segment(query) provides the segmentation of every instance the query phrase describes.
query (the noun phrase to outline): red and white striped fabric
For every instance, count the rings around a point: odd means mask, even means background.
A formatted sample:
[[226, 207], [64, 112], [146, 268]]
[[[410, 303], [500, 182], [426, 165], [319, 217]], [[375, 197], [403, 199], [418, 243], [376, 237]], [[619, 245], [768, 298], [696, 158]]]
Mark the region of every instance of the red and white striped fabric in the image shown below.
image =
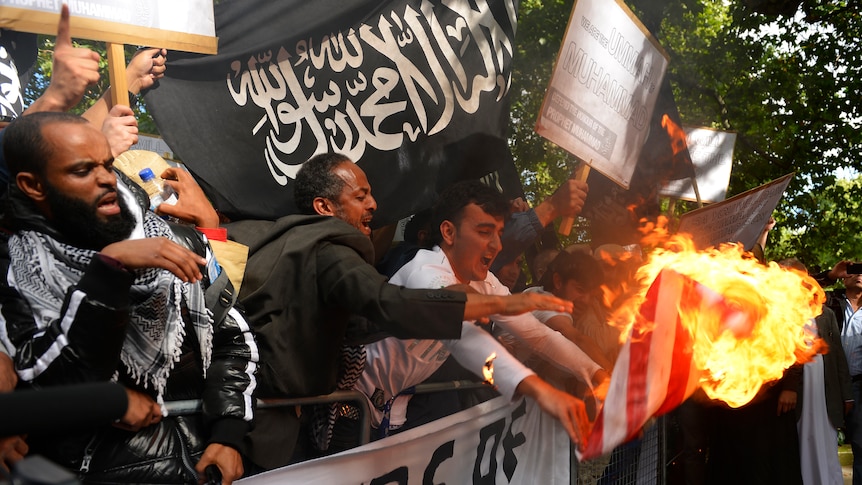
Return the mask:
[[667, 269], [660, 273], [648, 290], [645, 301], [640, 308], [638, 318], [643, 320], [635, 325], [617, 359], [604, 405], [596, 421], [584, 451], [578, 455], [582, 460], [596, 457], [610, 452], [617, 446], [635, 437], [649, 418], [667, 413], [679, 405], [697, 389], [700, 374], [692, 358], [692, 336], [683, 326], [679, 318], [680, 312], [719, 311], [726, 315], [725, 322], [739, 316], [738, 311], [726, 304], [721, 296], [688, 277]]

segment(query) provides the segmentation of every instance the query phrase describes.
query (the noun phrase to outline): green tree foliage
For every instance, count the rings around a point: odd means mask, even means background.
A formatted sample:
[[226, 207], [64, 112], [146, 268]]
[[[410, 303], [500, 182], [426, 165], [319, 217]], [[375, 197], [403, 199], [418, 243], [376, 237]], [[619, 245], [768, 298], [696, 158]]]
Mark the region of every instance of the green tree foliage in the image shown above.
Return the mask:
[[[670, 54], [669, 76], [684, 124], [736, 131], [738, 138], [729, 195], [737, 194], [794, 171], [796, 175], [775, 215], [779, 223], [768, 253], [774, 257], [796, 255], [812, 266], [831, 266], [839, 254], [862, 259], [862, 252], [848, 247], [840, 252], [837, 246], [857, 237], [859, 226], [845, 222], [824, 227], [821, 223], [839, 212], [856, 221], [851, 209], [858, 199], [858, 185], [847, 185], [835, 177], [835, 169], [857, 166], [862, 154], [859, 99], [862, 89], [862, 42], [862, 7], [859, 2], [811, 0], [738, 0], [731, 2], [716, 0], [632, 0], [627, 3]], [[521, 3], [515, 76], [513, 82], [512, 149], [523, 174], [528, 195], [540, 197], [552, 190], [565, 172], [558, 149], [531, 133], [573, 2], [532, 0]], [[832, 201], [831, 208], [821, 204], [826, 197]], [[689, 204], [677, 204], [685, 210], [694, 208]]]
[[[835, 169], [856, 167], [862, 157], [862, 106], [858, 101], [862, 96], [862, 2], [848, 0], [626, 0], [630, 7], [670, 54], [669, 76], [684, 124], [734, 131], [738, 136], [729, 195], [737, 194], [794, 171], [796, 175], [775, 215], [778, 223], [766, 252], [770, 257], [798, 256], [810, 266], [831, 266], [839, 256], [862, 259], [862, 248], [857, 248], [859, 180], [836, 180]], [[572, 156], [534, 133], [534, 123], [575, 0], [521, 0], [512, 81], [510, 144], [529, 201], [535, 203], [550, 194], [577, 164]], [[43, 91], [50, 77], [52, 37], [41, 36], [38, 72], [27, 89], [26, 97], [31, 101]], [[79, 109], [83, 111], [106, 88], [108, 76], [105, 64], [101, 84], [93, 88]], [[144, 106], [137, 107], [142, 132], [157, 132]], [[694, 208], [692, 204], [679, 203], [677, 213]], [[89, 46], [104, 55], [104, 45], [92, 42]], [[587, 237], [583, 226], [574, 239]]]
[[[807, 224], [799, 227], [774, 230], [767, 245], [767, 255], [775, 259], [788, 255], [792, 255], [809, 264], [812, 270], [825, 270], [841, 259], [859, 260], [862, 253], [862, 238], [858, 237], [862, 232], [862, 175], [851, 179], [841, 179], [817, 192], [809, 192], [803, 196], [809, 199], [806, 205], [808, 212], [795, 214], [799, 220], [808, 220]], [[801, 212], [801, 208], [794, 209]]]
[[524, 189], [527, 197], [534, 201], [547, 196], [563, 180], [568, 177], [575, 166], [574, 160], [563, 150], [536, 134], [534, 130], [536, 117], [540, 110], [552, 68], [564, 34], [572, 5], [572, 0], [523, 0], [521, 4], [516, 38], [517, 48], [513, 63], [511, 102], [511, 130], [510, 143], [518, 167], [522, 174]]
[[[26, 106], [43, 94], [49, 84], [52, 71], [52, 58], [55, 36], [40, 35], [38, 39], [39, 50], [34, 73], [25, 89], [24, 97]], [[86, 111], [105, 91], [110, 85], [105, 43], [93, 41], [75, 41], [76, 46], [89, 48], [99, 53], [101, 57], [100, 66], [100, 81], [86, 92], [81, 102], [73, 111], [80, 114]], [[140, 133], [159, 134], [154, 122], [142, 103], [136, 102], [132, 107], [138, 120]], [[134, 46], [126, 46], [126, 56], [127, 62], [135, 52]]]

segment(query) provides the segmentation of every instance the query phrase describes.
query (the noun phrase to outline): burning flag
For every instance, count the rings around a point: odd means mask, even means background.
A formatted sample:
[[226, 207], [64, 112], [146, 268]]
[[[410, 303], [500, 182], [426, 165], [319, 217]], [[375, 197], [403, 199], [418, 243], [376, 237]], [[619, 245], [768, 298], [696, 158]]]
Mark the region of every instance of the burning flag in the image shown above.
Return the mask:
[[636, 436], [649, 418], [671, 411], [701, 386], [711, 399], [719, 399], [734, 407], [743, 406], [755, 396], [763, 383], [780, 378], [784, 370], [795, 362], [806, 362], [817, 350], [805, 328], [807, 321], [820, 313], [825, 298], [818, 284], [800, 273], [784, 269], [775, 264], [762, 265], [734, 244], [697, 253], [688, 240], [674, 238], [672, 249], [658, 249], [638, 272], [638, 281], [653, 282], [615, 315], [615, 320], [625, 325], [626, 340], [615, 366], [606, 400], [580, 459], [589, 459], [611, 451], [616, 446]]

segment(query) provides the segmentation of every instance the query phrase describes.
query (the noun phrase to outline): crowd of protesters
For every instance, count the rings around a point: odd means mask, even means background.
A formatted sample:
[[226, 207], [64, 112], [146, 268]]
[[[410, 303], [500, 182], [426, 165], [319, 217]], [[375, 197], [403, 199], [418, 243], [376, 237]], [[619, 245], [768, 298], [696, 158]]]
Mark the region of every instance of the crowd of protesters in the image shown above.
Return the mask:
[[[295, 202], [299, 212], [273, 221], [222, 221], [191, 175], [178, 168], [160, 174], [178, 194], [177, 204], [149, 210], [149, 196], [113, 163], [137, 140], [137, 124], [128, 106], [112, 106], [108, 93], [83, 117], [66, 113], [98, 79], [98, 54], [70, 43], [67, 6], [62, 11], [49, 90], [25, 110], [19, 105], [2, 131], [4, 193], [0, 265], [0, 392], [36, 399], [39, 390], [93, 383], [115, 383], [120, 403], [101, 424], [80, 425], [73, 406], [55, 429], [32, 434], [27, 429], [0, 437], [0, 464], [7, 471], [29, 454], [38, 454], [75, 473], [83, 482], [192, 483], [217, 476], [222, 483], [354, 446], [360, 425], [356, 410], [344, 403], [256, 410], [255, 399], [324, 395], [339, 389], [359, 390], [368, 397], [378, 438], [405, 430], [494, 395], [530, 397], [563, 426], [574, 444], [582, 445], [604, 397], [620, 346], [619, 331], [607, 323], [618, 295], [640, 262], [639, 248], [610, 245], [530, 250], [555, 220], [580, 214], [588, 191], [586, 183], [569, 179], [531, 210], [475, 180], [446, 187], [433, 208], [412, 218], [403, 242], [377, 255], [371, 229], [376, 203], [364, 172], [346, 156], [328, 152], [306, 161], [296, 178]], [[854, 466], [854, 483], [862, 483], [862, 422], [853, 403], [862, 386], [859, 308], [862, 280], [844, 261], [819, 276], [824, 285], [842, 279], [846, 291], [830, 294], [829, 306], [811, 327], [829, 346], [812, 365], [792, 367], [779, 383], [767, 386], [755, 402], [738, 411], [693, 400], [678, 411], [686, 483], [841, 483], [834, 438], [844, 425], [860, 469]], [[403, 391], [429, 379], [481, 378], [493, 353], [496, 388], [468, 399], [410, 396]], [[152, 87], [165, 71], [165, 49], [144, 49], [132, 59], [126, 74], [134, 94]], [[211, 243], [232, 240], [249, 250], [239, 285]], [[608, 456], [581, 465], [581, 483], [609, 483]], [[171, 416], [165, 411], [170, 400], [200, 399], [203, 411], [190, 416]], [[738, 437], [748, 434], [762, 439], [747, 441], [752, 453], [740, 453]], [[19, 40], [13, 32], [1, 31], [0, 42]], [[786, 267], [805, 272], [796, 261], [784, 261]], [[166, 214], [187, 224], [167, 224]]]

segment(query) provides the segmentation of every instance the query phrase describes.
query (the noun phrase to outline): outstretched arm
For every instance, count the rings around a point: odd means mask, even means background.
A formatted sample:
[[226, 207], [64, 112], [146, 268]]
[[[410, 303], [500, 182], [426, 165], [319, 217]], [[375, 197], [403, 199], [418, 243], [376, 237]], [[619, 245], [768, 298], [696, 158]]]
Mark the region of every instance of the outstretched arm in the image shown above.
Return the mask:
[[147, 239], [126, 240], [111, 244], [102, 249], [101, 253], [120, 262], [128, 269], [153, 268], [161, 268], [169, 271], [185, 282], [196, 282], [202, 279], [200, 267], [206, 264], [206, 260], [192, 251], [166, 238], [145, 238]]
[[483, 372], [488, 369], [486, 365], [490, 356], [495, 355], [491, 368], [494, 387], [504, 396], [511, 399], [516, 395], [519, 384], [525, 377], [536, 374], [516, 358], [497, 340], [488, 332], [469, 322], [464, 322], [460, 340], [443, 340], [442, 342], [460, 365], [481, 379], [487, 380], [487, 376]]
[[550, 363], [562, 370], [578, 378], [592, 387], [595, 377], [601, 377], [601, 366], [594, 361], [579, 347], [560, 333], [550, 328], [536, 319], [533, 315], [528, 313], [519, 315], [496, 315], [491, 317], [497, 325], [508, 332]]
[[537, 402], [541, 409], [559, 421], [570, 436], [570, 439], [580, 447], [583, 447], [590, 432], [591, 424], [587, 416], [584, 402], [569, 394], [555, 388], [537, 376], [533, 375], [522, 380], [517, 389], [517, 393], [530, 397]]
[[464, 313], [464, 320], [475, 320], [493, 315], [517, 315], [536, 310], [545, 310], [561, 312], [571, 312], [573, 307], [572, 302], [550, 295], [544, 295], [536, 293], [522, 293], [511, 295], [487, 295], [476, 293], [467, 293], [467, 302]]
[[[53, 56], [51, 82], [41, 97], [36, 100], [25, 110], [24, 114], [42, 111], [67, 111], [79, 103], [88, 87], [97, 83], [99, 79], [99, 66], [100, 56], [95, 52], [87, 48], [75, 47], [72, 43], [69, 22], [69, 7], [64, 3], [62, 7]], [[97, 126], [102, 126], [100, 121]]]

